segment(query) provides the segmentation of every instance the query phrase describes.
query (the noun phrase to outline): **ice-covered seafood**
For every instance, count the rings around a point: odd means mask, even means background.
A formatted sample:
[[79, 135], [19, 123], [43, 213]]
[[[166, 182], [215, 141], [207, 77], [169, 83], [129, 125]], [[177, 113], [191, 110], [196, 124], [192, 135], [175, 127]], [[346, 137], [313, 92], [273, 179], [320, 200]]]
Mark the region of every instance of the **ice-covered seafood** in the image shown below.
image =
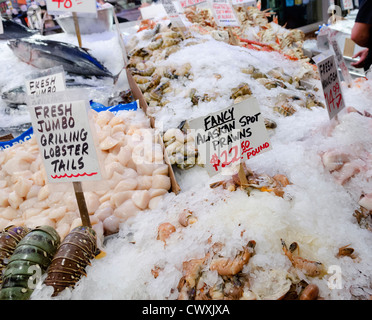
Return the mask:
[[[118, 232], [119, 224], [140, 211], [149, 208], [155, 208], [162, 197], [170, 188], [171, 183], [168, 174], [168, 167], [163, 160], [163, 153], [161, 145], [156, 142], [154, 130], [150, 128], [149, 120], [141, 110], [135, 111], [128, 111], [115, 115], [109, 111], [96, 112], [92, 110], [99, 147], [97, 151], [101, 157], [106, 176], [104, 182], [84, 192], [88, 210], [93, 229], [100, 235]], [[0, 195], [0, 223], [2, 228], [11, 225], [24, 225], [31, 228], [41, 224], [55, 227], [62, 239], [73, 229], [82, 224], [73, 191], [55, 191], [51, 185], [47, 183], [45, 171], [36, 141], [34, 137], [24, 143], [15, 145], [0, 152], [0, 180], [1, 184]]]

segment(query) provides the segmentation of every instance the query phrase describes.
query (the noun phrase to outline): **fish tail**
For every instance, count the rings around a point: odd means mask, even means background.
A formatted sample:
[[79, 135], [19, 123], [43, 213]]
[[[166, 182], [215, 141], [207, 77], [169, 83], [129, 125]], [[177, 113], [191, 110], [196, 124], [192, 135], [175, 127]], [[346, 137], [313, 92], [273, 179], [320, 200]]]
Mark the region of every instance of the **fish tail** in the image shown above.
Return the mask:
[[121, 73], [125, 68], [122, 68], [119, 72], [119, 73], [114, 76], [113, 75], [114, 86], [116, 84], [118, 80]]

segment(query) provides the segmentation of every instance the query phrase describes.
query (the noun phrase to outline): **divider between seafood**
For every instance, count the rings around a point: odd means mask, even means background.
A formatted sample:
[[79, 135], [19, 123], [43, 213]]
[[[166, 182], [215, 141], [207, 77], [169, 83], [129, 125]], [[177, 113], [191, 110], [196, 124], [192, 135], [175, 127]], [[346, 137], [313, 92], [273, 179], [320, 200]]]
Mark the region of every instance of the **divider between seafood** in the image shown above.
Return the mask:
[[[238, 22], [236, 26], [222, 25], [218, 21], [230, 18], [216, 17], [204, 2], [190, 4], [181, 2], [175, 14], [139, 21], [134, 32], [120, 32], [129, 59], [123, 59], [117, 31], [81, 35], [84, 48], [78, 48], [76, 35], [66, 33], [44, 36], [22, 32], [25, 38], [0, 41], [0, 70], [8, 79], [0, 79], [1, 94], [0, 108], [7, 108], [8, 129], [16, 120], [11, 114], [21, 113], [29, 130], [11, 131], [0, 144], [0, 237], [1, 299], [32, 299], [264, 300], [369, 299], [372, 294], [370, 272], [372, 265], [371, 247], [372, 209], [371, 107], [372, 83], [368, 78], [351, 79], [349, 83], [333, 79], [338, 60], [327, 61], [335, 52], [329, 51], [316, 62], [305, 56], [302, 47], [306, 36], [300, 30], [289, 30], [268, 19], [270, 12], [255, 7], [229, 4]], [[102, 173], [101, 179], [81, 182], [91, 226], [84, 225], [71, 183], [49, 183], [39, 135], [45, 133], [47, 157], [59, 157], [64, 144], [72, 153], [84, 141], [62, 129], [62, 113], [58, 115], [61, 94], [75, 102], [76, 95], [88, 105], [87, 114], [91, 122], [95, 149]], [[62, 93], [46, 92], [38, 110], [44, 112], [41, 126], [53, 128], [44, 132], [31, 124], [31, 106], [26, 84], [36, 73], [61, 65], [66, 85]], [[226, 154], [205, 159], [201, 141], [209, 143]], [[199, 123], [205, 124], [203, 134], [197, 135], [190, 131]], [[45, 107], [55, 104], [55, 117]], [[61, 175], [71, 169], [64, 165], [59, 170]], [[258, 145], [253, 145], [253, 137], [262, 139]], [[210, 173], [214, 166], [224, 170]], [[337, 103], [340, 96], [344, 104]]]

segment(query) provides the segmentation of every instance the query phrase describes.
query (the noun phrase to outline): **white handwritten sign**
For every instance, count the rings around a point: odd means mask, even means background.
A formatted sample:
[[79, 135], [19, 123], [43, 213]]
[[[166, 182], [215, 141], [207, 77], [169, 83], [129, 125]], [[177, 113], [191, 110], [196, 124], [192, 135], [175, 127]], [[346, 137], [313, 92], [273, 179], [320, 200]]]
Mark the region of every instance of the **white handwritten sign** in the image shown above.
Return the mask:
[[331, 119], [335, 116], [345, 107], [344, 100], [342, 95], [340, 82], [338, 74], [337, 66], [334, 55], [331, 55], [325, 58], [321, 55], [313, 58], [317, 65], [319, 71], [323, 89], [324, 95], [326, 101], [329, 118]]
[[168, 16], [174, 16], [174, 15], [178, 16], [178, 12], [175, 6], [172, 1], [173, 0], [161, 0], [161, 2]]
[[159, 17], [163, 17], [167, 15], [167, 14], [163, 5], [161, 4], [150, 4], [152, 5], [142, 8], [138, 9], [140, 10], [142, 19], [151, 19]]
[[240, 163], [242, 161], [248, 160], [271, 149], [271, 145], [267, 131], [256, 99], [252, 97], [242, 102], [233, 105], [220, 111], [189, 121], [190, 128], [194, 134], [196, 146], [198, 149], [200, 161], [204, 162], [206, 168], [209, 174], [213, 175], [218, 173], [224, 168], [230, 167]]
[[234, 10], [232, 6], [228, 1], [229, 0], [213, 0], [212, 5], [212, 11], [215, 19], [218, 26], [224, 27], [235, 26], [239, 26], [239, 22], [234, 12]]
[[341, 0], [341, 3], [343, 10], [350, 10], [354, 8], [353, 5], [353, 1], [351, 0]]
[[186, 27], [181, 18], [180, 15], [179, 15], [176, 7], [172, 0], [161, 0], [161, 2], [166, 12], [168, 17], [171, 21], [172, 25], [181, 29], [185, 31]]
[[88, 180], [101, 180], [101, 175], [98, 160], [88, 119], [86, 108], [86, 102], [83, 100], [66, 102], [31, 105], [30, 111], [34, 132], [35, 133], [45, 167], [48, 181], [52, 183], [61, 182], [70, 182]]
[[341, 72], [345, 82], [349, 85], [352, 81], [352, 79], [349, 72], [342, 54], [337, 42], [334, 36], [330, 35], [330, 44], [331, 44], [335, 54], [338, 67], [341, 69]]
[[80, 12], [93, 13], [97, 13], [97, 8], [96, 1], [94, 0], [46, 0], [47, 8], [49, 12], [59, 11], [70, 12]]
[[50, 75], [49, 75], [26, 81], [26, 91], [28, 95], [36, 95], [52, 93], [59, 92], [66, 90], [64, 74], [62, 72]]
[[206, 0], [180, 0], [180, 3], [182, 8], [186, 8], [188, 7], [197, 5], [202, 3], [206, 3], [208, 1]]

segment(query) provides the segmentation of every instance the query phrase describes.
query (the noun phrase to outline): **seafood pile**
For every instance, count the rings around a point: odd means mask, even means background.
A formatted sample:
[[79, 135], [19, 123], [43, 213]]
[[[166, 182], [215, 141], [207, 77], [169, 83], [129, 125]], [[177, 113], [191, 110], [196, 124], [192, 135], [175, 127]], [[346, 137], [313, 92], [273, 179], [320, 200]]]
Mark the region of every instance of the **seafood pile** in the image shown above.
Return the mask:
[[[264, 109], [268, 128], [275, 129], [275, 116], [290, 116], [301, 109], [324, 108], [323, 99], [319, 95], [319, 87], [318, 74], [312, 65], [301, 61], [286, 60], [283, 67], [283, 57], [276, 52], [261, 52], [247, 48], [231, 45], [213, 36], [201, 35], [191, 27], [184, 33], [161, 22], [155, 23], [132, 36], [127, 42], [128, 58], [128, 68], [147, 102], [147, 114], [155, 119], [155, 126], [164, 132], [163, 139], [171, 163], [182, 169], [192, 168], [197, 162], [197, 150], [192, 145], [192, 138], [182, 137], [181, 131], [178, 127], [187, 120], [218, 110], [223, 103], [226, 105], [243, 101], [251, 95], [265, 97], [268, 109]], [[197, 15], [198, 9], [186, 9], [186, 15], [193, 21], [205, 21]], [[268, 67], [260, 64], [260, 59], [264, 53], [268, 59], [277, 60]], [[235, 80], [233, 86], [223, 85], [233, 76]], [[206, 60], [211, 55], [215, 60]], [[207, 10], [202, 16], [206, 18]], [[186, 58], [193, 56], [192, 61]], [[230, 60], [231, 55], [235, 61]]]
[[[162, 197], [170, 188], [170, 179], [168, 175], [168, 167], [163, 160], [163, 153], [161, 145], [156, 142], [154, 130], [150, 128], [149, 121], [142, 111], [123, 111], [115, 115], [109, 111], [98, 112], [91, 110], [97, 134], [98, 146], [97, 151], [101, 160], [101, 166], [105, 173], [103, 181], [97, 186], [87, 184], [84, 190], [88, 210], [93, 228], [101, 238], [103, 235], [118, 232], [119, 224], [142, 210], [155, 207]], [[0, 219], [1, 229], [10, 225], [25, 226], [32, 228], [38, 225], [48, 225], [56, 229], [62, 240], [73, 229], [82, 224], [75, 197], [73, 191], [68, 188], [66, 190], [54, 189], [52, 184], [46, 183], [46, 176], [36, 139], [34, 137], [21, 144], [17, 144], [0, 152], [0, 179], [1, 183], [0, 196]]]
[[[140, 110], [123, 114], [93, 113], [98, 139], [97, 150], [102, 161], [106, 180], [93, 184], [83, 184], [93, 229], [96, 233], [98, 242], [105, 236], [102, 246], [98, 246], [106, 255], [97, 259], [92, 233], [82, 233], [73, 228], [81, 224], [73, 192], [57, 191], [47, 186], [34, 138], [0, 153], [0, 200], [1, 228], [11, 225], [24, 226], [25, 230], [8, 228], [0, 235], [0, 243], [10, 244], [0, 248], [1, 268], [10, 268], [8, 261], [17, 244], [37, 225], [52, 225], [62, 240], [50, 263], [48, 280], [35, 288], [30, 299], [78, 299], [82, 300], [133, 299], [161, 300], [184, 299], [298, 299], [303, 300], [326, 299], [335, 300], [369, 299], [372, 294], [370, 271], [372, 267], [371, 240], [371, 122], [372, 81], [353, 81], [351, 86], [342, 85], [346, 108], [330, 121], [325, 108], [317, 72], [305, 59], [293, 59], [289, 50], [301, 45], [301, 34], [275, 39], [277, 45], [261, 43], [272, 38], [262, 30], [268, 29], [266, 12], [241, 13], [241, 18], [251, 24], [244, 35], [235, 28], [230, 31], [216, 27], [205, 11], [190, 9], [188, 15], [194, 22], [186, 33], [171, 27], [166, 20], [142, 23], [138, 32], [125, 39], [130, 63], [128, 67], [148, 103], [148, 114], [155, 118], [155, 129], [150, 129], [149, 121]], [[186, 121], [223, 109], [250, 96], [257, 98], [273, 149], [245, 162], [246, 183], [236, 174], [209, 176], [204, 167], [198, 165], [198, 150], [192, 148], [192, 137], [185, 135]], [[107, 48], [119, 47], [116, 38], [110, 39], [111, 34], [91, 36], [97, 40], [91, 51], [114, 74], [122, 67], [120, 55], [107, 54]], [[179, 169], [174, 172], [181, 189], [179, 193], [167, 192], [170, 186], [167, 167], [163, 161], [163, 148], [156, 142], [162, 142], [172, 163]], [[0, 59], [9, 67], [17, 60], [7, 47]], [[79, 251], [77, 264], [68, 260], [68, 253]], [[280, 41], [290, 43], [289, 48], [279, 48]], [[58, 35], [66, 42], [77, 41], [64, 35]], [[239, 40], [238, 45], [232, 45], [232, 36]], [[77, 234], [85, 245], [75, 246], [79, 241]], [[74, 290], [63, 290], [66, 284]]]
[[170, 164], [173, 165], [175, 164], [178, 168], [183, 169], [188, 169], [194, 167], [198, 162], [198, 152], [195, 143], [193, 134], [188, 134], [182, 130], [178, 128], [169, 129], [164, 133], [163, 138], [165, 148], [165, 152], [168, 154]]
[[287, 29], [279, 25], [274, 17], [273, 22], [269, 22], [268, 18], [273, 14], [268, 10], [262, 11], [255, 7], [241, 7], [237, 6], [235, 10], [240, 23], [240, 27], [233, 27], [233, 34], [229, 33], [226, 28], [218, 27], [213, 18], [210, 11], [202, 8], [192, 7], [185, 9], [185, 15], [188, 20], [193, 23], [191, 29], [202, 34], [209, 34], [217, 40], [225, 41], [231, 44], [235, 44], [256, 50], [271, 51], [275, 51], [280, 52], [292, 59], [306, 61], [310, 59], [304, 55], [302, 48], [305, 38], [304, 32], [298, 29]]
[[[85, 270], [90, 261], [101, 252], [97, 247], [97, 237], [95, 232], [92, 228], [85, 226], [80, 226], [73, 229], [65, 238], [62, 242], [59, 235], [54, 228], [48, 225], [42, 225], [30, 230], [26, 228], [12, 226], [5, 229], [0, 234], [2, 240], [0, 244], [0, 250], [7, 253], [9, 259], [2, 261], [0, 272], [1, 271], [3, 279], [0, 288], [0, 300], [28, 300], [32, 294], [38, 283], [45, 283], [46, 286], [52, 286], [54, 290], [53, 296], [57, 295], [66, 288], [74, 288], [75, 283], [79, 281], [82, 274], [86, 275]], [[47, 272], [47, 277], [43, 281], [42, 276]]]

